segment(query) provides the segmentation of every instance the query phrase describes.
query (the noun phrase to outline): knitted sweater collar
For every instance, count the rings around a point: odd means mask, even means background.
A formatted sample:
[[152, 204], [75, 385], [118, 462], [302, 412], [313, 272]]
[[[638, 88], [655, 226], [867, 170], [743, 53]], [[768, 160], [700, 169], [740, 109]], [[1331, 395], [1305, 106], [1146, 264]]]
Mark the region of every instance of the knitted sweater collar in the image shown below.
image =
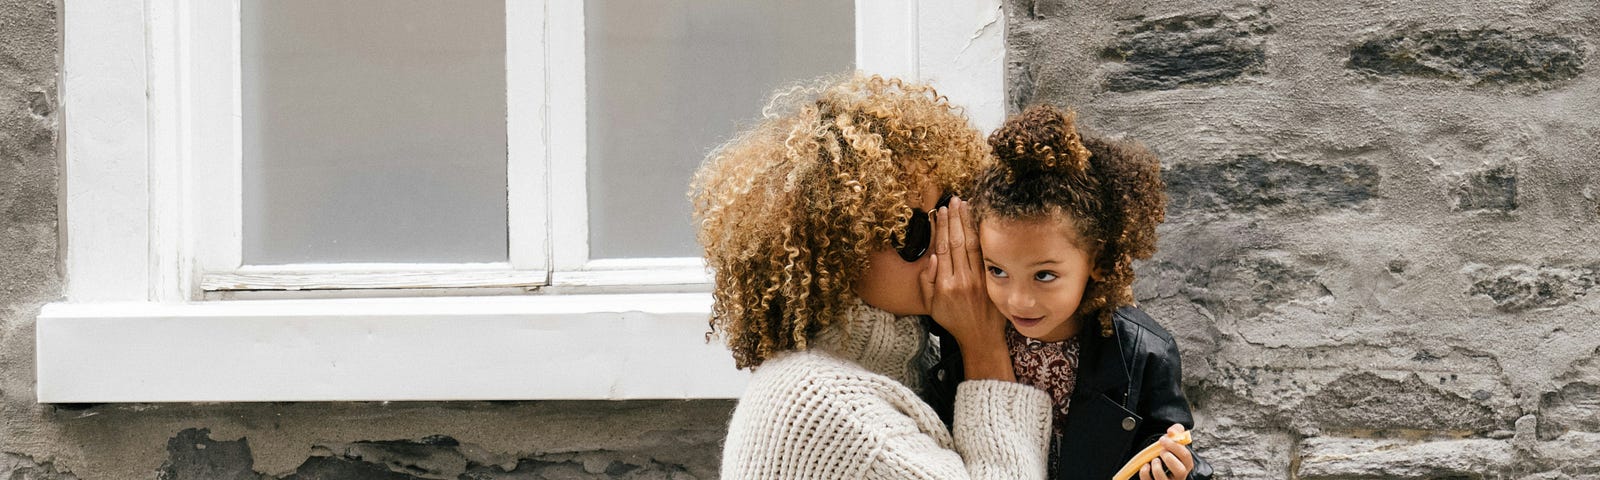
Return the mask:
[[915, 390], [921, 390], [922, 373], [929, 359], [928, 336], [919, 316], [898, 316], [862, 303], [857, 303], [849, 311], [844, 321], [825, 330], [815, 341], [817, 348], [843, 359], [852, 361], [875, 373], [889, 377]]

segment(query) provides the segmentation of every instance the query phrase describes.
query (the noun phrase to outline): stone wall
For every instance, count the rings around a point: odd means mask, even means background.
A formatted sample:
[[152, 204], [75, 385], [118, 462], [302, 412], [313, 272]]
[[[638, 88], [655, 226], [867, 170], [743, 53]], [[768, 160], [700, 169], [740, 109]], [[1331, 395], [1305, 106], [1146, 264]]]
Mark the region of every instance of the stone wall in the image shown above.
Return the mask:
[[1589, 0], [1242, 1], [1011, 1], [1008, 14], [1008, 97], [1013, 111], [1038, 102], [1076, 108], [1089, 129], [1143, 141], [1163, 159], [1171, 202], [1159, 254], [1139, 267], [1137, 295], [1145, 307], [1179, 337], [1185, 361], [1186, 389], [1198, 413], [1198, 443], [1226, 478], [1600, 478], [1600, 289], [1600, 72], [1600, 3]]
[[60, 41], [60, 6], [54, 0], [0, 0], [0, 478], [15, 480], [98, 480], [443, 479], [494, 480], [561, 478], [684, 479], [713, 477], [732, 401], [356, 403], [327, 403], [38, 405], [34, 399], [34, 320], [43, 304], [62, 299], [63, 281], [58, 264], [59, 141], [62, 112], [57, 109]]
[[[1008, 4], [1009, 78], [1012, 108], [1043, 101], [1076, 108], [1093, 129], [1143, 140], [1165, 160], [1172, 203], [1160, 255], [1140, 267], [1140, 302], [1180, 337], [1201, 446], [1225, 478], [1595, 478], [1600, 468], [1600, 174], [1600, 76], [1592, 72], [1600, 39], [1600, 5], [1590, 0], [1457, 0], [1222, 3], [1179, 1], [1056, 2], [1016, 0]], [[531, 402], [37, 405], [33, 399], [33, 320], [42, 304], [60, 299], [63, 281], [57, 263], [59, 6], [50, 0], [0, 0], [0, 329], [0, 479], [377, 479], [710, 478], [731, 402]]]

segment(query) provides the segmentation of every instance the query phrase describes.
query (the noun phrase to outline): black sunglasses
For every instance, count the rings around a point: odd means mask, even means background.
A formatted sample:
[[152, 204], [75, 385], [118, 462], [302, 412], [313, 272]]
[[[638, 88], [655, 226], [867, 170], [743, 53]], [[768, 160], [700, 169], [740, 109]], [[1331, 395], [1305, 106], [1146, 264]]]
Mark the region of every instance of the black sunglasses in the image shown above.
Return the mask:
[[[907, 224], [903, 242], [896, 246], [897, 253], [905, 262], [915, 262], [927, 253], [930, 246], [933, 235], [930, 217], [931, 213], [913, 207], [913, 213]], [[945, 192], [935, 204], [934, 210], [948, 206], [953, 194]]]

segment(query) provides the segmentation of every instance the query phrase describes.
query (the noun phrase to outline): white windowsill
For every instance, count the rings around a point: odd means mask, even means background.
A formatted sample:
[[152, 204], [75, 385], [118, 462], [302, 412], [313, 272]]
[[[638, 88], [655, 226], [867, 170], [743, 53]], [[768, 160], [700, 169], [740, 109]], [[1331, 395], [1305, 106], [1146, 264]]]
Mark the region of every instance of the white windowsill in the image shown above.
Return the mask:
[[49, 304], [39, 316], [37, 327], [38, 401], [48, 403], [286, 401], [405, 401], [562, 399], [697, 399], [736, 398], [743, 390], [748, 374], [734, 368], [731, 356], [722, 344], [704, 340], [711, 301], [709, 293], [233, 301], [182, 304], [130, 303]]

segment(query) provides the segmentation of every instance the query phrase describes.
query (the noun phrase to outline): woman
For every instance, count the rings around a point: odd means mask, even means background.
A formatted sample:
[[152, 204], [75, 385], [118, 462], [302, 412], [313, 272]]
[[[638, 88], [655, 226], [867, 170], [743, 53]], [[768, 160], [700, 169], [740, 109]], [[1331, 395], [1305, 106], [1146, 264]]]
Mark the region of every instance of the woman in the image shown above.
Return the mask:
[[[714, 151], [695, 176], [693, 194], [698, 237], [715, 278], [712, 332], [724, 337], [739, 367], [753, 369], [749, 387], [733, 414], [723, 454], [722, 478], [1006, 478], [1044, 478], [1051, 403], [1044, 391], [1015, 382], [1004, 339], [1004, 320], [986, 299], [974, 228], [960, 192], [988, 161], [988, 148], [959, 112], [931, 88], [890, 79], [858, 76], [777, 95], [759, 124]], [[966, 379], [956, 389], [953, 426], [947, 431], [936, 412], [918, 397], [933, 359], [922, 317], [930, 316], [960, 344]]]

